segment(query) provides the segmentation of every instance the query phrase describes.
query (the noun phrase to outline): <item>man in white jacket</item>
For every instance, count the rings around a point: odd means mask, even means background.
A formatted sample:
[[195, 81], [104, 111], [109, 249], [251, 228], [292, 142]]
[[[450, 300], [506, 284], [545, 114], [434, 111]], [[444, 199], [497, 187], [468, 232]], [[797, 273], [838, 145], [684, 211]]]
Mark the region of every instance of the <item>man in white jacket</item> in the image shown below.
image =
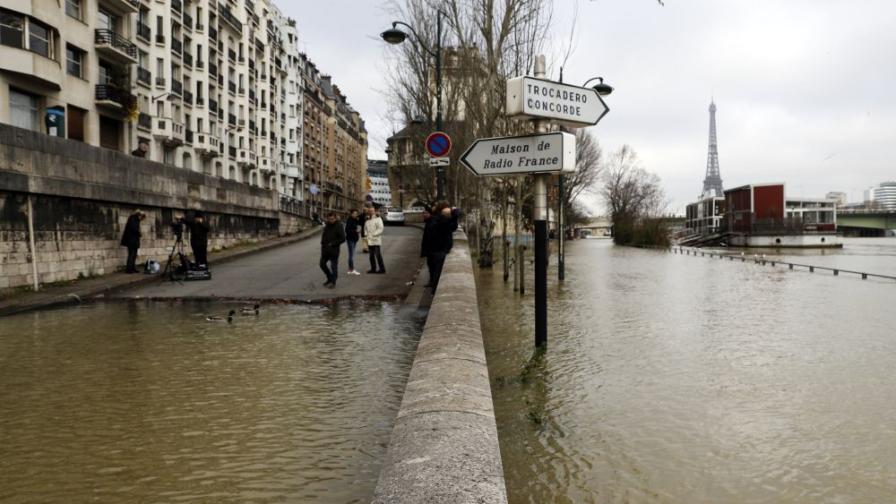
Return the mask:
[[366, 273], [373, 274], [382, 274], [386, 273], [384, 263], [381, 252], [382, 236], [384, 229], [384, 225], [382, 220], [373, 207], [368, 207], [367, 210], [368, 217], [364, 224], [364, 234], [367, 241], [370, 263], [370, 270]]

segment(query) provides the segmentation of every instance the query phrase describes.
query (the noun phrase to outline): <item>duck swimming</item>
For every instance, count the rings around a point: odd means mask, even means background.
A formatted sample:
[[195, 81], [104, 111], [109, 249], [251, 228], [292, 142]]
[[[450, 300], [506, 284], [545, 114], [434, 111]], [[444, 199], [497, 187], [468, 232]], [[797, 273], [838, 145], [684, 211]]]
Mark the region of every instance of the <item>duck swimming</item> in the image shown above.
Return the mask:
[[256, 304], [252, 307], [241, 307], [240, 310], [241, 315], [258, 315], [260, 306], [259, 304]]
[[230, 310], [226, 318], [219, 316], [207, 316], [205, 321], [214, 322], [222, 322], [226, 320], [228, 323], [232, 323], [233, 317], [235, 313], [235, 310]]

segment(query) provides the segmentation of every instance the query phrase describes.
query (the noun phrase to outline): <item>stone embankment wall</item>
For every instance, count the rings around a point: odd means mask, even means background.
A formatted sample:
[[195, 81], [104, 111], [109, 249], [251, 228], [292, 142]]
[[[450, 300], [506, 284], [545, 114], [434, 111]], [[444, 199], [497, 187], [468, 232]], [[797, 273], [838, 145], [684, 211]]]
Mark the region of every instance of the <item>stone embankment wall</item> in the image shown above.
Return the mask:
[[506, 491], [477, 302], [477, 296], [467, 238], [458, 232], [455, 236], [455, 246], [446, 261], [437, 293], [433, 300], [412, 367], [373, 502], [377, 504], [442, 503], [507, 504]]
[[[308, 219], [279, 211], [279, 197], [276, 192], [126, 155], [121, 153], [0, 124], [0, 290], [33, 284], [32, 261], [36, 261], [40, 284], [110, 273], [124, 267], [127, 249], [118, 245], [127, 217], [138, 208], [148, 215], [141, 225], [142, 236], [138, 262], [151, 258], [161, 261], [167, 259], [175, 240], [170, 225], [175, 216], [202, 210], [212, 228], [209, 243], [210, 250], [263, 240], [297, 232], [309, 226]], [[30, 249], [28, 199], [31, 203], [35, 250]], [[188, 234], [184, 235], [189, 253]]]

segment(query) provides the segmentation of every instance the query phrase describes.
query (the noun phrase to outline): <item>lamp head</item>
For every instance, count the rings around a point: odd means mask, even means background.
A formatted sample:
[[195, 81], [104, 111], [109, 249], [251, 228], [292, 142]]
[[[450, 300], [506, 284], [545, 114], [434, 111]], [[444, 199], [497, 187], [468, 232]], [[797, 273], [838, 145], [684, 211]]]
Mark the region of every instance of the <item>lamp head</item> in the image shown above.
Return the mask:
[[591, 87], [600, 95], [605, 96], [611, 94], [614, 88], [604, 83], [602, 77], [598, 77], [599, 83]]
[[400, 44], [407, 38], [407, 34], [403, 31], [397, 28], [394, 22], [392, 28], [388, 29], [380, 34], [381, 38], [388, 43], [393, 44]]

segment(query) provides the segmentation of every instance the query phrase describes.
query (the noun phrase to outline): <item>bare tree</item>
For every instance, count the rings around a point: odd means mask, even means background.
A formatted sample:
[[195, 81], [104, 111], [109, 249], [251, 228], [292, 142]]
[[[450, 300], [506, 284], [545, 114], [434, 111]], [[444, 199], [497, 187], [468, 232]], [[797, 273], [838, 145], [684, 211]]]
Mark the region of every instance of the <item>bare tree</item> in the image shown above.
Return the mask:
[[613, 224], [614, 241], [621, 244], [645, 244], [640, 232], [648, 231], [651, 237], [659, 239], [655, 234], [662, 230], [653, 230], [653, 224], [662, 214], [665, 205], [665, 196], [658, 176], [648, 172], [642, 167], [635, 152], [630, 146], [625, 145], [612, 155], [604, 176], [604, 183], [601, 193], [610, 213]]

